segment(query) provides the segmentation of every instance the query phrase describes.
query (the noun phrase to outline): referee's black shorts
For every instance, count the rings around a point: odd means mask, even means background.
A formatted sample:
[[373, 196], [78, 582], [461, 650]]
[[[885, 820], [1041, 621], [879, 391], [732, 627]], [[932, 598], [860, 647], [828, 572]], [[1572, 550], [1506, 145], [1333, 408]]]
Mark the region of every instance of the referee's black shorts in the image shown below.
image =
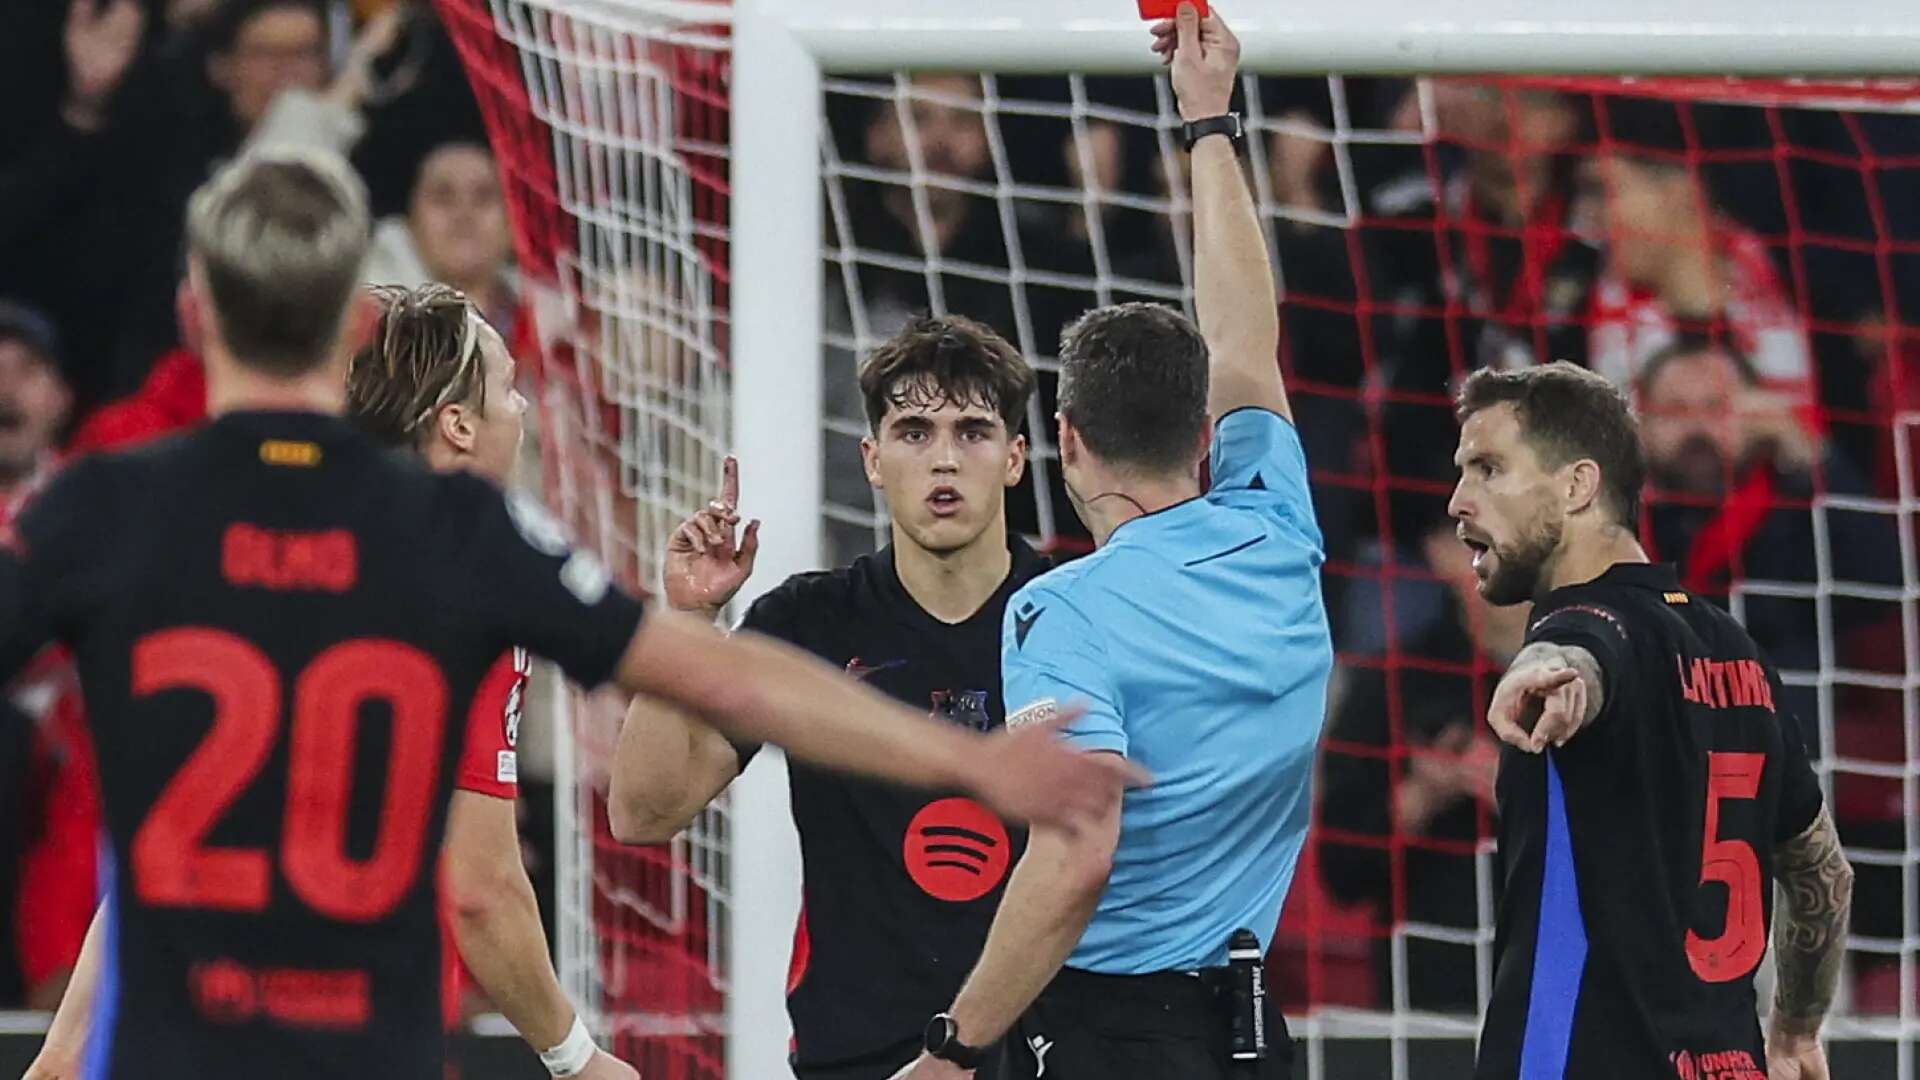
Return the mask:
[[1104, 975], [1064, 968], [1003, 1040], [1000, 1080], [1282, 1080], [1291, 1076], [1292, 1045], [1282, 1017], [1269, 1001], [1267, 1023], [1270, 1056], [1262, 1062], [1232, 1062], [1228, 1045], [1228, 1012], [1210, 983], [1195, 975], [1173, 972], [1134, 976]]

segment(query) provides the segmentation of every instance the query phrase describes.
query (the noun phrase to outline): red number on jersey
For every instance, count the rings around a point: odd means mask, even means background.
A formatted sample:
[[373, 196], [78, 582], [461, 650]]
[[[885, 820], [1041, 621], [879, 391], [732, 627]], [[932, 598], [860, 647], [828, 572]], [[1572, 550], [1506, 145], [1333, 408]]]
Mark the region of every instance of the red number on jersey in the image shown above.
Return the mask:
[[1709, 940], [1688, 929], [1686, 949], [1691, 968], [1703, 982], [1723, 983], [1748, 975], [1757, 967], [1767, 948], [1763, 901], [1763, 882], [1757, 854], [1751, 844], [1741, 839], [1718, 839], [1722, 800], [1752, 799], [1758, 796], [1766, 755], [1752, 752], [1710, 752], [1703, 832], [1701, 884], [1718, 883], [1729, 889], [1723, 932]]
[[[426, 653], [395, 641], [360, 640], [338, 644], [319, 655], [297, 681], [288, 768], [288, 801], [282, 829], [283, 870], [295, 893], [318, 913], [340, 921], [375, 921], [393, 910], [417, 881], [441, 763], [447, 691], [438, 667]], [[161, 906], [255, 912], [266, 909], [270, 898], [270, 855], [262, 850], [206, 847], [204, 837], [270, 759], [280, 723], [281, 681], [270, 660], [253, 645], [223, 630], [189, 628], [158, 632], [138, 641], [133, 652], [133, 693], [139, 697], [176, 689], [201, 690], [214, 700], [213, 726], [163, 791], [134, 836], [131, 861], [134, 890], [144, 903]], [[345, 852], [361, 706], [377, 699], [392, 708], [391, 747], [376, 842], [368, 859], [356, 860]]]
[[[446, 688], [434, 661], [418, 649], [388, 641], [353, 641], [334, 646], [315, 659], [296, 684], [284, 848], [285, 872], [296, 890], [317, 912], [339, 921], [374, 921], [398, 905], [415, 880], [437, 789], [446, 711]], [[370, 858], [356, 861], [345, 852], [360, 707], [369, 700], [384, 700], [392, 708], [391, 743], [377, 836]]]
[[130, 850], [135, 893], [149, 905], [258, 912], [269, 904], [271, 867], [267, 854], [257, 850], [206, 847], [202, 842], [217, 820], [241, 794], [271, 754], [279, 722], [280, 679], [271, 662], [257, 647], [227, 632], [199, 627], [158, 632], [139, 640], [132, 653], [132, 694], [141, 697], [183, 688], [205, 692], [213, 701], [213, 723], [209, 732], [161, 794], [136, 833]]

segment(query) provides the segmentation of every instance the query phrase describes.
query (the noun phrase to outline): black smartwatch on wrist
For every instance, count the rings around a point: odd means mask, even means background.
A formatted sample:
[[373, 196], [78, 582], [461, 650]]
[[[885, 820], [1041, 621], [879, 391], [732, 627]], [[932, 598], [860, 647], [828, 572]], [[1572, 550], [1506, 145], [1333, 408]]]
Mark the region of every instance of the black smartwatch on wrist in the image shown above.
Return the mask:
[[1201, 138], [1215, 134], [1224, 134], [1230, 139], [1237, 152], [1245, 143], [1245, 132], [1241, 117], [1238, 113], [1231, 112], [1183, 123], [1182, 134], [1186, 149], [1190, 152]]
[[985, 1054], [982, 1048], [968, 1046], [960, 1042], [957, 1024], [949, 1013], [936, 1014], [929, 1022], [925, 1030], [924, 1049], [932, 1057], [969, 1069], [977, 1068], [983, 1061]]

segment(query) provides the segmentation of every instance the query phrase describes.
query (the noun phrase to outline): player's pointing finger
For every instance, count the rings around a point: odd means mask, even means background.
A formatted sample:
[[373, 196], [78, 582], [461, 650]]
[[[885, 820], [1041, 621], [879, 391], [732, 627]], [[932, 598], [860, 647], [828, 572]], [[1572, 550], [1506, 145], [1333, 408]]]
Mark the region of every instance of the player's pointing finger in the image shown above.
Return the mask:
[[739, 506], [739, 468], [737, 458], [730, 455], [723, 460], [723, 478], [721, 500], [731, 510]]

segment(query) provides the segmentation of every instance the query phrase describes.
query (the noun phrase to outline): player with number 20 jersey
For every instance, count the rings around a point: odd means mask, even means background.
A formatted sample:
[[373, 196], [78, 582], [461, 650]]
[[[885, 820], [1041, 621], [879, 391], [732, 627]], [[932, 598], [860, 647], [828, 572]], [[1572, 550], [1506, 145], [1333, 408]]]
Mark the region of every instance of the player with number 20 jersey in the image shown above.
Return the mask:
[[[337, 416], [244, 411], [223, 416], [201, 432], [132, 454], [76, 463], [23, 514], [0, 562], [0, 592], [22, 616], [0, 632], [0, 666], [54, 634], [71, 641], [87, 688], [115, 869], [107, 891], [108, 954], [96, 1001], [94, 1076], [230, 1075], [277, 1060], [289, 1075], [424, 1077], [438, 1071], [439, 1021], [438, 939], [431, 872], [462, 747], [460, 727], [490, 670], [512, 642], [526, 642], [590, 686], [610, 678], [641, 615], [586, 556], [569, 554], [537, 509], [510, 506], [483, 479], [435, 474], [380, 449]], [[275, 1051], [291, 1033], [304, 1053], [282, 1058]]]

